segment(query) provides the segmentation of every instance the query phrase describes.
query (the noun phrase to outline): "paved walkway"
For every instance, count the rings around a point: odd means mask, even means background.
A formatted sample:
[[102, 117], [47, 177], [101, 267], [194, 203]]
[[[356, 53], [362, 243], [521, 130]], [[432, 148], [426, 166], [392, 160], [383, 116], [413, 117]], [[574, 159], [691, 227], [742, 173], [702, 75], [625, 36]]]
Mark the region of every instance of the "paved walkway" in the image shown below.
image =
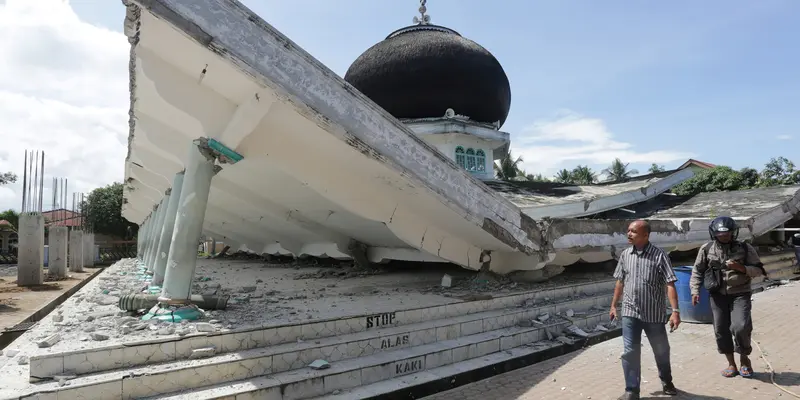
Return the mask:
[[[618, 338], [587, 349], [427, 397], [424, 400], [474, 400], [593, 399], [597, 400], [616, 399], [625, 390], [620, 360], [622, 341]], [[720, 371], [726, 364], [724, 357], [717, 354], [711, 326], [683, 323], [679, 330], [670, 335], [674, 381], [680, 392], [676, 399], [714, 400], [731, 399], [760, 399], [769, 400], [794, 398], [772, 386], [765, 362], [755, 345], [751, 356], [756, 373], [752, 379], [721, 377]], [[753, 305], [754, 339], [761, 347], [776, 371], [775, 381], [794, 392], [800, 394], [800, 283], [793, 283], [754, 295]], [[650, 347], [643, 337], [642, 399], [662, 398], [660, 383]]]

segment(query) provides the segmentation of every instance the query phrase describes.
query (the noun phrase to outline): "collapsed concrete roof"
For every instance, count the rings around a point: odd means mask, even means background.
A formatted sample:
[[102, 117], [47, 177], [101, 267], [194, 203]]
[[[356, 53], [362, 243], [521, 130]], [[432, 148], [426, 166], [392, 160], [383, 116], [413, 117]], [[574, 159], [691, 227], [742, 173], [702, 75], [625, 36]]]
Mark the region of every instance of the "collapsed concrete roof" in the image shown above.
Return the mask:
[[[498, 272], [539, 269], [550, 263], [564, 266], [580, 259], [600, 261], [612, 257], [614, 249], [625, 245], [625, 220], [587, 220], [565, 219], [594, 215], [656, 199], [671, 188], [694, 175], [691, 169], [648, 175], [625, 182], [585, 186], [540, 185], [533, 183], [480, 181], [343, 80], [237, 1], [219, 0], [129, 0], [125, 31], [131, 43], [131, 124], [123, 217], [141, 224], [169, 190], [176, 174], [180, 173], [193, 140], [210, 137], [244, 156], [241, 162], [225, 165], [213, 179], [203, 229], [211, 236], [260, 253], [347, 258], [364, 248], [370, 261], [398, 260], [450, 262], [475, 270], [490, 259], [483, 256], [491, 251], [491, 268]], [[695, 245], [704, 238], [706, 222], [678, 215], [654, 222], [654, 242], [665, 247]], [[751, 232], [762, 232], [783, 223], [792, 207], [787, 212], [753, 219]]]
[[601, 218], [614, 219], [649, 218], [654, 219], [698, 218], [712, 218], [719, 215], [727, 215], [739, 220], [744, 220], [756, 217], [777, 208], [791, 207], [793, 199], [797, 196], [800, 185], [794, 185], [731, 191], [703, 193], [693, 196], [660, 196], [627, 208], [635, 213], [616, 210], [603, 214]]
[[627, 208], [635, 213], [617, 210], [578, 220], [554, 220], [548, 228], [547, 237], [552, 238], [553, 249], [564, 249], [573, 254], [578, 254], [595, 249], [608, 249], [617, 252], [627, 245], [625, 230], [631, 219], [647, 218], [652, 226], [651, 242], [667, 249], [688, 250], [695, 248], [709, 240], [708, 226], [712, 219], [719, 215], [728, 215], [740, 221], [740, 238], [745, 239], [760, 236], [800, 215], [800, 185], [725, 192], [703, 193], [693, 197], [663, 196]]
[[521, 208], [525, 214], [535, 219], [546, 218], [571, 218], [591, 215], [624, 207], [651, 199], [669, 190], [678, 184], [694, 176], [694, 171], [685, 169], [638, 176], [621, 183], [610, 183], [591, 185], [574, 185], [549, 182], [509, 181], [486, 181], [489, 186]]

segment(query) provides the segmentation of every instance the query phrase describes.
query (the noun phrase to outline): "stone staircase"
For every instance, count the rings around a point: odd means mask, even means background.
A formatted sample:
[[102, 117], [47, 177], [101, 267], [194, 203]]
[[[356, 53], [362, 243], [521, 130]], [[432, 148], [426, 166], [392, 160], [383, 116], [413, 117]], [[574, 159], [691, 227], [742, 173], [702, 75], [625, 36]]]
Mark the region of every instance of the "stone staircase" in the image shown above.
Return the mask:
[[[319, 397], [349, 399], [366, 398], [436, 383], [443, 378], [485, 372], [486, 368], [509, 362], [535, 362], [537, 357], [560, 354], [595, 340], [618, 334], [617, 330], [592, 332], [607, 318], [614, 280], [607, 280], [556, 287], [538, 291], [417, 309], [320, 321], [239, 331], [192, 335], [177, 339], [137, 343], [38, 356], [31, 359], [30, 377], [57, 379], [34, 385], [33, 398], [46, 398], [51, 393], [59, 398], [124, 399], [142, 398], [165, 399], [307, 399]], [[76, 376], [64, 387], [57, 381], [60, 376]], [[322, 370], [309, 367], [317, 360], [325, 360]], [[590, 333], [579, 332], [564, 336], [575, 327]]]

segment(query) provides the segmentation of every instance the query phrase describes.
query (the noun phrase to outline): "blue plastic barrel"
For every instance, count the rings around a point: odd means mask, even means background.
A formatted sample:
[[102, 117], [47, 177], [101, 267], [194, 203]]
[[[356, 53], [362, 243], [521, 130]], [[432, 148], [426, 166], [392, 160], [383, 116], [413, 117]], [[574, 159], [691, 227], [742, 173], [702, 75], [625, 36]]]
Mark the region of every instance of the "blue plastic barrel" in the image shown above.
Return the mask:
[[708, 292], [701, 284], [699, 303], [695, 306], [692, 305], [692, 299], [690, 285], [690, 280], [692, 272], [692, 267], [682, 266], [673, 268], [677, 278], [676, 286], [679, 306], [681, 311], [680, 316], [683, 322], [708, 324], [713, 322], [713, 316]]

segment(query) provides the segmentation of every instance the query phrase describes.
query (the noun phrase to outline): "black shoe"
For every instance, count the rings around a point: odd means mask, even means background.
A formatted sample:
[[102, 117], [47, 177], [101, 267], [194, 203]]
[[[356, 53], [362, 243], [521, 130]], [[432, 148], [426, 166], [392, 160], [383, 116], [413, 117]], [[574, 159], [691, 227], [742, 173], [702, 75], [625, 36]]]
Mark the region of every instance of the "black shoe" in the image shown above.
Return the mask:
[[638, 400], [641, 398], [640, 397], [639, 393], [630, 392], [626, 392], [626, 393], [619, 397], [617, 400]]
[[669, 382], [671, 383], [666, 383], [662, 384], [663, 392], [663, 393], [667, 395], [674, 396], [678, 394], [678, 392], [673, 383]]

